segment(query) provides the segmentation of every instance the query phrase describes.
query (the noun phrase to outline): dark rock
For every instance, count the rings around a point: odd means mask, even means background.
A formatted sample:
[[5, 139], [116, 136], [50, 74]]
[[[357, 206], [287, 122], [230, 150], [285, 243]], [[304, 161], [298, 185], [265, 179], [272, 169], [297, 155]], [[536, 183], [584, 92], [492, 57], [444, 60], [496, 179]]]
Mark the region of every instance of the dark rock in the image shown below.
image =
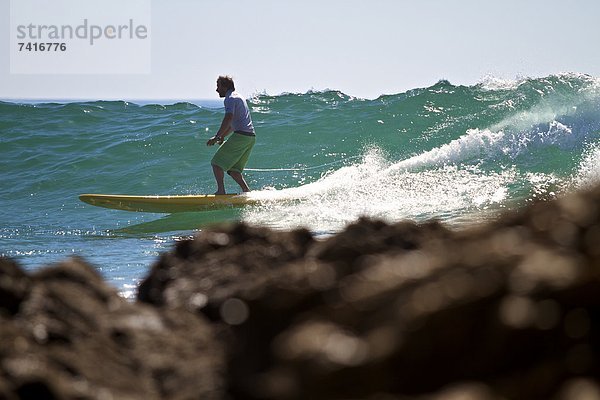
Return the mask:
[[0, 313], [6, 313], [10, 315], [16, 314], [23, 299], [29, 290], [30, 286], [30, 279], [14, 262], [8, 259], [0, 258]]
[[[273, 279], [280, 274], [279, 269], [305, 256], [307, 250], [314, 241], [310, 233], [304, 229], [290, 232], [279, 232], [264, 228], [251, 227], [241, 224], [237, 224], [224, 227], [218, 230], [207, 230], [192, 240], [185, 240], [178, 243], [173, 252], [163, 254], [151, 273], [140, 285], [137, 299], [158, 306], [165, 305], [195, 309], [202, 308], [213, 310], [211, 306], [215, 304], [219, 307], [224, 301], [235, 296], [240, 291], [244, 291], [251, 297], [254, 290], [261, 290], [265, 281]], [[218, 315], [207, 311], [207, 315], [213, 319], [219, 319]]]
[[141, 287], [139, 299], [158, 305], [187, 306], [210, 318], [219, 328], [228, 351], [228, 390], [235, 398], [360, 398], [378, 395], [438, 397], [449, 389], [452, 393], [472, 393], [472, 398], [551, 399], [569, 380], [579, 376], [599, 377], [600, 307], [599, 253], [600, 239], [598, 202], [600, 190], [577, 194], [553, 202], [539, 203], [483, 226], [452, 232], [436, 222], [420, 224], [406, 222], [390, 225], [380, 221], [361, 220], [324, 242], [311, 240], [305, 231], [279, 232], [239, 226], [202, 232], [193, 240], [179, 244], [173, 253], [164, 255]]
[[600, 399], [600, 187], [551, 201], [537, 203], [486, 224], [454, 232], [437, 222], [388, 224], [363, 218], [336, 235], [319, 241], [306, 230], [283, 232], [237, 224], [205, 230], [194, 238], [177, 243], [173, 250], [162, 255], [140, 286], [135, 304], [120, 298], [89, 265], [78, 258], [29, 275], [7, 260], [0, 260], [0, 398], [98, 399], [102, 398], [151, 399], [226, 398], [261, 399], [343, 399], [347, 398], [445, 400], [550, 399], [555, 400]]
[[159, 310], [144, 304], [132, 304], [117, 295], [115, 290], [106, 285], [93, 268], [77, 258], [29, 276], [14, 267], [12, 276], [27, 282], [28, 292], [20, 296], [18, 311], [9, 318], [0, 314], [0, 397], [23, 399], [83, 399], [120, 398], [135, 399], [194, 398], [223, 398], [223, 357], [221, 348], [207, 322], [185, 310], [169, 309]]

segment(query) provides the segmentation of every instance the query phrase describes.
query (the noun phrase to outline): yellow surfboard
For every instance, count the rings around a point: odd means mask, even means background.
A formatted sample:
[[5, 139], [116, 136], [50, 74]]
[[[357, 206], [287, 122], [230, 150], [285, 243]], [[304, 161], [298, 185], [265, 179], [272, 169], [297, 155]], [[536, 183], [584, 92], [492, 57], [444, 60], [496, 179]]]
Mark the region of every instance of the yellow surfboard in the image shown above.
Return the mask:
[[207, 195], [170, 195], [166, 196], [150, 195], [139, 196], [133, 195], [89, 194], [80, 194], [79, 199], [84, 202], [96, 206], [118, 210], [144, 212], [159, 213], [193, 212], [200, 211], [208, 211], [226, 208], [237, 207], [241, 207], [258, 203], [258, 201], [243, 194]]

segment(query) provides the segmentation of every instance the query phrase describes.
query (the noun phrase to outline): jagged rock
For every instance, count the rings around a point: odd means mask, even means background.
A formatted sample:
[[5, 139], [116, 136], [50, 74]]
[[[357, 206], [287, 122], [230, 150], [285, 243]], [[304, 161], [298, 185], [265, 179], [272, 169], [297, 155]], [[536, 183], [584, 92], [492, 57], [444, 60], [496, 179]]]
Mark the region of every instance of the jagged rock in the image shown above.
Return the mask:
[[79, 259], [73, 259], [29, 276], [4, 260], [0, 264], [2, 271], [10, 270], [14, 288], [27, 288], [26, 293], [19, 289], [8, 304], [9, 314], [0, 313], [0, 398], [15, 399], [146, 399], [223, 398], [223, 358], [221, 349], [206, 321], [184, 310], [168, 309], [161, 310], [142, 304], [130, 304], [107, 285], [91, 266]]
[[202, 232], [192, 241], [180, 243], [174, 251], [163, 256], [141, 287], [139, 299], [158, 305], [191, 305], [221, 327], [228, 352], [228, 390], [235, 398], [363, 398], [385, 393], [390, 396], [429, 396], [465, 381], [476, 382], [476, 398], [502, 398], [519, 399], [552, 398], [568, 380], [578, 376], [598, 377], [600, 304], [599, 255], [600, 240], [599, 209], [600, 189], [592, 193], [576, 194], [551, 202], [539, 203], [485, 225], [454, 233], [436, 222], [421, 224], [406, 222], [390, 225], [380, 221], [360, 220], [337, 235], [322, 241], [310, 239], [305, 231], [277, 232], [243, 226]]
[[162, 255], [140, 286], [136, 303], [124, 301], [83, 260], [75, 259], [30, 275], [8, 260], [0, 260], [0, 399], [106, 399], [206, 399], [341, 399], [498, 400], [503, 399], [600, 400], [600, 186], [590, 191], [532, 205], [480, 226], [454, 231], [437, 222], [388, 224], [363, 218], [327, 239], [316, 239], [306, 230], [283, 232], [237, 224], [201, 231], [195, 238], [178, 242], [171, 251]]
[[0, 316], [2, 312], [9, 315], [14, 315], [18, 310], [20, 304], [30, 288], [31, 284], [29, 277], [12, 261], [8, 259], [4, 259], [0, 258]]

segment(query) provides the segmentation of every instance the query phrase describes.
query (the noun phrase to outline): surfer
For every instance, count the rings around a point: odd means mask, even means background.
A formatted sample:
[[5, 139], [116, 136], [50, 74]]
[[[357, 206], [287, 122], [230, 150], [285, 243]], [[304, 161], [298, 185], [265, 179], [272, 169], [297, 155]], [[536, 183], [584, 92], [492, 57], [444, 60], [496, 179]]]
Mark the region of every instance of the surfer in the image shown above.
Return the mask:
[[[243, 192], [249, 192], [250, 190], [242, 174], [256, 140], [255, 132], [246, 100], [236, 92], [233, 80], [230, 76], [219, 76], [217, 80], [217, 91], [220, 97], [224, 98], [225, 114], [220, 127], [216, 134], [207, 141], [207, 146], [221, 145], [212, 158], [211, 163], [217, 186], [216, 194], [225, 194], [224, 181], [224, 173], [227, 172], [241, 188]], [[222, 142], [232, 131], [233, 133], [225, 143]]]

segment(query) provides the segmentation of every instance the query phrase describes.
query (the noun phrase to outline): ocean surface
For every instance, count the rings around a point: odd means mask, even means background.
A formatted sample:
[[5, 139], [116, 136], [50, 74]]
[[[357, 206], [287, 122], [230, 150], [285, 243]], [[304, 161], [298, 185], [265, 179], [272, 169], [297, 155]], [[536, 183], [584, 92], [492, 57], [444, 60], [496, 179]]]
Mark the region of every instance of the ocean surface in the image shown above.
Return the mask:
[[[600, 182], [600, 79], [580, 74], [561, 75], [509, 81], [488, 78], [474, 86], [456, 86], [446, 81], [403, 93], [383, 95], [373, 100], [355, 98], [336, 91], [310, 92], [304, 94], [258, 95], [248, 99], [258, 138], [246, 175], [253, 196], [265, 201], [259, 207], [167, 215], [109, 210], [88, 205], [77, 200], [80, 193], [147, 194], [196, 194], [216, 191], [209, 160], [216, 148], [204, 145], [219, 127], [224, 112], [220, 103], [139, 104], [121, 101], [34, 103], [0, 102], [0, 256], [9, 257], [31, 270], [77, 255], [85, 258], [126, 297], [134, 297], [137, 285], [161, 252], [169, 250], [176, 240], [215, 222], [239, 220], [280, 229], [305, 226], [321, 237], [334, 233], [364, 215], [392, 222], [406, 219], [421, 221], [436, 218], [456, 228], [490, 219], [502, 211], [516, 209], [537, 199], [548, 199]], [[228, 176], [225, 181], [229, 192], [238, 192], [238, 188]]]

